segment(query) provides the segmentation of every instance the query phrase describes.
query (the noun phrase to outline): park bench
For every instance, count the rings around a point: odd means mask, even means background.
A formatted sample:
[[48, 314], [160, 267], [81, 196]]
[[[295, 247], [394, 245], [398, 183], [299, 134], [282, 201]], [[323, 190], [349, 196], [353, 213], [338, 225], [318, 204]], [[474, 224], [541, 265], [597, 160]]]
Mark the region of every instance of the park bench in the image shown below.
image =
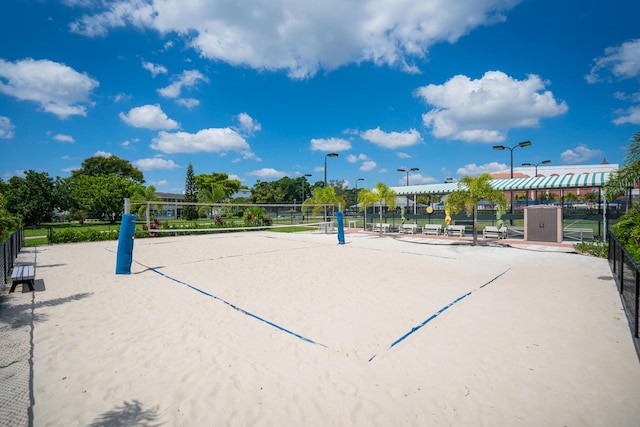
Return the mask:
[[464, 237], [465, 233], [465, 230], [466, 226], [464, 225], [449, 225], [445, 230], [445, 235], [449, 236], [456, 235], [460, 237]]
[[26, 283], [28, 286], [30, 291], [34, 291], [35, 277], [35, 265], [22, 265], [20, 266], [14, 266], [11, 276], [12, 284], [11, 288], [9, 292], [13, 292], [18, 284], [22, 283]]
[[483, 237], [486, 238], [496, 238], [501, 239], [507, 238], [507, 228], [503, 226], [499, 228], [495, 226], [486, 226], [483, 230]]
[[425, 234], [440, 235], [442, 231], [442, 225], [440, 224], [425, 224], [422, 229], [422, 233]]
[[409, 233], [414, 234], [417, 232], [417, 228], [418, 228], [417, 224], [400, 224], [398, 228], [398, 232], [403, 233]]
[[582, 241], [587, 240], [593, 240], [594, 238], [593, 229], [589, 228], [563, 228], [563, 234], [564, 238]]
[[332, 221], [327, 221], [329, 222], [325, 222], [319, 223], [318, 231], [321, 231], [326, 233], [333, 232], [334, 230], [334, 226]]
[[391, 231], [390, 230], [390, 224], [386, 223], [372, 223], [371, 226], [371, 230], [374, 231], [381, 231], [381, 229], [383, 233]]

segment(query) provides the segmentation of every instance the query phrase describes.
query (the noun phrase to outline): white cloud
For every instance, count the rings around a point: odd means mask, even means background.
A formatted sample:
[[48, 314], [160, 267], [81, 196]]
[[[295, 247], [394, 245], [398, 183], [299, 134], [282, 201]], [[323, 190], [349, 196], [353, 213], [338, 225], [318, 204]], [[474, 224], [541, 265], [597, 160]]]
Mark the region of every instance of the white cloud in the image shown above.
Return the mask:
[[158, 75], [161, 74], [167, 74], [168, 72], [167, 68], [165, 66], [148, 62], [143, 61], [142, 63], [142, 67], [146, 70], [150, 72], [154, 78]]
[[398, 158], [405, 159], [409, 159], [413, 157], [410, 154], [402, 152], [398, 152], [397, 154]]
[[199, 105], [200, 101], [196, 99], [190, 98], [186, 98], [182, 99], [177, 99], [176, 102], [177, 103], [189, 109], [191, 109]]
[[107, 158], [112, 156], [113, 155], [112, 153], [99, 150], [92, 155], [92, 157], [102, 157]]
[[53, 136], [53, 139], [57, 140], [57, 141], [69, 143], [74, 143], [75, 141], [73, 137], [68, 135], [58, 134], [57, 134]]
[[363, 161], [359, 169], [359, 170], [364, 172], [373, 170], [374, 169], [377, 167], [377, 163], [375, 161], [371, 160], [365, 160], [367, 161]]
[[186, 70], [181, 74], [168, 86], [157, 90], [160, 95], [167, 98], [179, 98], [183, 89], [193, 87], [200, 82], [209, 82], [208, 78], [197, 70]]
[[141, 140], [138, 138], [134, 138], [130, 140], [126, 140], [121, 143], [121, 146], [128, 149], [131, 148], [132, 144], [139, 142]]
[[489, 71], [484, 74], [481, 79], [473, 80], [463, 75], [457, 75], [441, 85], [430, 84], [417, 89], [415, 93], [434, 108], [422, 116], [424, 125], [432, 129], [432, 134], [438, 138], [455, 139], [472, 142], [494, 143], [504, 141], [510, 128], [537, 127], [542, 118], [553, 117], [564, 113], [569, 109], [564, 101], [558, 102], [550, 91], [544, 90], [547, 83], [535, 75], [529, 75], [526, 80], [517, 80], [499, 71]]
[[287, 172], [281, 171], [271, 168], [264, 168], [249, 172], [246, 175], [259, 177], [265, 179], [278, 179], [289, 175]]
[[588, 148], [585, 144], [580, 144], [573, 149], [565, 150], [561, 155], [561, 159], [564, 163], [569, 164], [577, 164], [585, 162], [590, 159], [603, 156], [603, 152], [601, 150]]
[[131, 99], [131, 95], [123, 93], [117, 93], [113, 98], [114, 103], [126, 102], [127, 101]]
[[151, 148], [168, 154], [179, 153], [214, 152], [225, 153], [229, 151], [242, 152], [249, 151], [249, 145], [240, 135], [230, 128], [210, 128], [201, 130], [194, 134], [185, 132], [172, 133], [161, 131], [152, 141]]
[[590, 83], [594, 83], [601, 80], [598, 73], [602, 70], [607, 70], [611, 72], [613, 76], [619, 79], [624, 79], [637, 77], [640, 73], [640, 39], [635, 39], [621, 44], [620, 46], [606, 48], [604, 56], [594, 60], [595, 65], [592, 68], [590, 73], [584, 77]]
[[345, 64], [365, 61], [402, 68], [408, 72], [418, 72], [417, 67], [411, 62], [416, 58], [424, 58], [432, 45], [443, 42], [453, 43], [479, 26], [491, 25], [505, 20], [504, 14], [518, 4], [520, 0], [397, 0], [392, 1], [376, 0], [347, 1], [339, 0], [324, 0], [320, 2], [286, 0], [229, 2], [206, 0], [167, 0], [150, 2], [141, 0], [121, 0], [104, 3], [103, 10], [93, 15], [85, 15], [71, 25], [72, 31], [92, 37], [105, 36], [110, 29], [128, 26], [155, 29], [161, 34], [174, 33], [182, 37], [203, 57], [258, 69], [286, 70], [292, 78], [303, 78], [314, 75], [319, 69], [332, 70]]
[[9, 118], [4, 116], [0, 116], [0, 139], [12, 139], [15, 133], [15, 127]]
[[168, 181], [166, 180], [158, 180], [160, 181], [156, 181], [150, 182], [150, 185], [154, 185], [156, 188], [168, 185]]
[[640, 105], [636, 105], [623, 110], [617, 112], [620, 116], [612, 121], [615, 125], [627, 124], [640, 124]]
[[351, 149], [351, 143], [347, 140], [339, 138], [330, 138], [326, 139], [311, 139], [311, 150], [314, 151], [332, 152], [337, 151], [342, 151]]
[[238, 126], [236, 130], [241, 134], [248, 136], [252, 136], [256, 132], [261, 130], [261, 124], [255, 120], [248, 114], [243, 112], [239, 114], [235, 117], [238, 122]]
[[[409, 174], [409, 185], [430, 184], [438, 181], [433, 177], [423, 175], [419, 173], [414, 172]], [[398, 186], [402, 186], [406, 185], [407, 179], [406, 174], [402, 174], [405, 176], [400, 176], [398, 182]]]
[[179, 128], [179, 123], [171, 119], [164, 113], [159, 105], [155, 104], [156, 105], [146, 105], [133, 108], [126, 114], [121, 112], [119, 116], [125, 123], [131, 126], [139, 128], [144, 128], [154, 130], [167, 130]]
[[481, 165], [477, 165], [474, 163], [465, 165], [464, 167], [457, 169], [456, 174], [460, 176], [478, 176], [484, 173], [494, 173], [504, 171], [510, 168], [506, 164], [495, 162], [491, 162]]
[[75, 115], [86, 116], [86, 108], [93, 105], [89, 98], [90, 92], [100, 84], [85, 73], [80, 73], [65, 65], [48, 60], [36, 60], [28, 58], [11, 63], [0, 59], [0, 92], [24, 101], [32, 101], [38, 103], [43, 111], [54, 114], [62, 119]]
[[156, 156], [152, 158], [145, 158], [134, 161], [133, 164], [143, 171], [147, 171], [159, 169], [164, 170], [171, 170], [179, 167], [174, 161], [165, 159], [159, 156]]
[[392, 149], [409, 147], [423, 142], [421, 135], [417, 130], [413, 129], [402, 132], [385, 132], [378, 128], [365, 131], [360, 134], [361, 138], [383, 148]]

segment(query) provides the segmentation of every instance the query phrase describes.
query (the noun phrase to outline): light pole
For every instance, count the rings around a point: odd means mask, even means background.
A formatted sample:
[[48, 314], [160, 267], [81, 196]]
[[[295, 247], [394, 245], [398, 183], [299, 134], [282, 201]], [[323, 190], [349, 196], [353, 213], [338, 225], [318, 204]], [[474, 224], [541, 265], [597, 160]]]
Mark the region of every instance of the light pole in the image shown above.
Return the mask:
[[305, 174], [303, 175], [302, 188], [302, 197], [301, 208], [302, 220], [304, 223], [304, 211], [303, 204], [305, 200], [305, 191], [306, 177], [310, 177], [313, 175], [309, 174]]
[[305, 174], [303, 175], [302, 188], [302, 203], [304, 203], [305, 199], [305, 189], [306, 177], [310, 177], [313, 175], [309, 174]]
[[325, 155], [324, 164], [324, 188], [326, 188], [327, 184], [327, 158], [330, 157], [337, 157], [340, 155], [337, 153], [329, 153]]
[[[356, 207], [358, 204], [358, 182], [360, 181], [364, 181], [364, 178], [357, 178], [355, 185], [356, 204]], [[356, 221], [358, 217], [358, 210], [356, 210]]]
[[[406, 173], [406, 186], [409, 186], [409, 176], [410, 172], [414, 172], [419, 171], [419, 168], [415, 167], [414, 168], [408, 169], [409, 170], [402, 168], [398, 168], [397, 171], [401, 172]], [[407, 212], [409, 208], [409, 199], [407, 194], [406, 199], [407, 200], [406, 204]]]
[[[337, 153], [329, 153], [325, 155], [324, 162], [324, 185], [323, 189], [327, 187], [327, 158], [330, 157], [337, 157], [340, 155]], [[324, 221], [326, 224], [327, 220], [326, 205], [325, 203], [324, 210]], [[325, 230], [326, 232], [326, 227]]]
[[[510, 178], [513, 179], [513, 150], [518, 147], [526, 147], [532, 145], [531, 141], [523, 141], [512, 147], [508, 147], [503, 145], [499, 145], [493, 146], [494, 151], [495, 150], [501, 151], [506, 149], [510, 150]], [[510, 192], [510, 211], [511, 217], [513, 214], [513, 189]], [[510, 219], [510, 224], [513, 225], [513, 218]]]
[[[530, 163], [522, 163], [522, 166], [527, 167], [535, 167], [535, 173], [534, 177], [538, 177], [538, 166], [551, 163], [551, 160], [544, 160], [544, 161], [537, 163], [534, 164]], [[534, 202], [535, 200], [537, 203], [537, 190], [535, 190]]]

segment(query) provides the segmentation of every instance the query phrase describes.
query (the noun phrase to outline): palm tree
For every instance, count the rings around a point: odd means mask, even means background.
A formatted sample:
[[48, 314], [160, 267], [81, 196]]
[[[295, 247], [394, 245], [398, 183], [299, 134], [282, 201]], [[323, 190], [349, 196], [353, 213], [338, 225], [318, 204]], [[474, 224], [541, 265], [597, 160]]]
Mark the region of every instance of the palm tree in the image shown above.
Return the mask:
[[609, 202], [629, 192], [629, 202], [626, 209], [630, 209], [631, 201], [630, 193], [635, 184], [640, 176], [640, 131], [633, 136], [631, 144], [629, 144], [624, 166], [616, 171], [612, 173], [608, 182], [604, 187], [606, 197]]
[[495, 189], [490, 185], [493, 178], [490, 174], [486, 173], [476, 177], [464, 176], [458, 182], [458, 190], [450, 194], [447, 198], [446, 203], [454, 214], [464, 209], [468, 217], [473, 214], [473, 245], [477, 245], [477, 207], [480, 200], [484, 200], [496, 203], [499, 209], [504, 210], [506, 207], [506, 199], [504, 195], [501, 191]]
[[[219, 186], [212, 185], [211, 190], [205, 189], [201, 189], [198, 193], [198, 202], [203, 203], [212, 203], [210, 204], [218, 203], [224, 200], [226, 196], [225, 192], [223, 188]], [[200, 206], [198, 210], [198, 217], [203, 216], [208, 209], [213, 216], [213, 206]]]
[[[156, 212], [161, 213], [163, 208], [161, 202], [163, 199], [156, 194], [156, 188], [152, 185], [145, 187], [141, 185], [136, 185], [130, 198], [132, 210], [137, 211], [138, 217], [142, 217], [146, 215], [148, 202], [157, 202], [149, 204], [149, 207], [155, 208]], [[150, 218], [146, 219], [150, 221], [153, 214], [150, 209]]]
[[335, 193], [333, 186], [328, 186], [325, 188], [316, 187], [313, 191], [312, 196], [303, 202], [302, 205], [303, 210], [308, 208], [309, 206], [313, 206], [312, 211], [312, 215], [315, 216], [324, 210], [325, 205], [331, 205], [339, 204], [342, 208], [346, 207], [345, 199]]
[[[365, 212], [368, 205], [374, 205], [379, 202], [380, 206], [379, 212], [380, 218], [380, 222], [382, 225], [382, 207], [383, 203], [387, 205], [388, 209], [395, 209], [396, 201], [396, 192], [391, 189], [384, 183], [379, 182], [375, 184], [374, 189], [362, 189], [358, 194], [358, 201], [360, 205], [360, 210]], [[380, 227], [380, 235], [382, 235], [382, 227]]]

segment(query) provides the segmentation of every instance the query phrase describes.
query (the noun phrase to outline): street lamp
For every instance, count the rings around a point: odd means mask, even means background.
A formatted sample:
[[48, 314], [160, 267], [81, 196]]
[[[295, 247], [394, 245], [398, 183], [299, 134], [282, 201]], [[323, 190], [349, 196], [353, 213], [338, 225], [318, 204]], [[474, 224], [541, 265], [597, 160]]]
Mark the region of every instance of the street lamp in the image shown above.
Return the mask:
[[[501, 151], [506, 149], [510, 150], [510, 178], [513, 179], [513, 150], [518, 147], [526, 147], [532, 145], [531, 141], [523, 141], [512, 147], [508, 147], [503, 145], [499, 145], [493, 146], [493, 150]], [[510, 192], [510, 214], [513, 215], [513, 189]], [[510, 224], [513, 225], [513, 218], [510, 219]]]
[[[337, 153], [329, 153], [325, 155], [324, 162], [324, 185], [323, 189], [327, 187], [327, 158], [330, 157], [337, 157], [340, 155]], [[326, 205], [325, 203], [324, 210], [324, 211], [325, 232], [327, 231], [326, 226], [327, 218]]]
[[[360, 181], [364, 181], [364, 178], [357, 178], [355, 185], [356, 204], [356, 207], [358, 204], [358, 182]], [[358, 208], [356, 211], [356, 221], [358, 217]], [[366, 211], [365, 214], [366, 216]]]
[[309, 174], [305, 174], [303, 175], [302, 188], [302, 203], [304, 203], [305, 199], [305, 189], [306, 177], [310, 177], [313, 175]]
[[[543, 161], [535, 164], [529, 163], [522, 163], [522, 166], [527, 167], [535, 167], [535, 173], [534, 177], [538, 177], [538, 166], [551, 163], [551, 160], [545, 160]], [[535, 200], [537, 204], [537, 190], [535, 190], [534, 196], [534, 200]]]
[[337, 153], [329, 153], [325, 155], [324, 164], [324, 188], [326, 188], [327, 184], [327, 158], [330, 157], [337, 157], [340, 155]]
[[538, 166], [551, 163], [551, 160], [545, 160], [543, 161], [535, 164], [529, 163], [522, 163], [522, 166], [525, 167], [535, 167], [535, 173], [534, 177], [537, 177], [538, 175]]
[[[398, 168], [397, 171], [401, 172], [406, 173], [406, 186], [409, 186], [409, 176], [410, 172], [414, 172], [419, 171], [419, 168], [415, 167], [414, 168], [408, 169], [409, 170], [402, 168]], [[407, 202], [406, 201], [407, 212], [409, 208], [409, 199], [407, 194], [406, 198]]]

